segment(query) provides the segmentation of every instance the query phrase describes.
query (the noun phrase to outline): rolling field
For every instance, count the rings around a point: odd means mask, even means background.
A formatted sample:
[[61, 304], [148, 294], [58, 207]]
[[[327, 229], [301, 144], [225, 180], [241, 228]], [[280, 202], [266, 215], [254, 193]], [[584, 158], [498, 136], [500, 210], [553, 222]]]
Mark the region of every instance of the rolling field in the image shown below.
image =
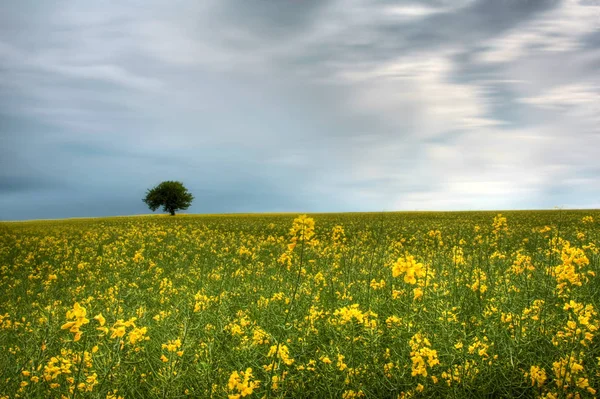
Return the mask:
[[595, 397], [600, 385], [600, 280], [600, 211], [551, 211], [420, 213], [280, 215], [160, 216], [0, 223], [0, 398], [283, 398], [528, 397], [560, 398]]

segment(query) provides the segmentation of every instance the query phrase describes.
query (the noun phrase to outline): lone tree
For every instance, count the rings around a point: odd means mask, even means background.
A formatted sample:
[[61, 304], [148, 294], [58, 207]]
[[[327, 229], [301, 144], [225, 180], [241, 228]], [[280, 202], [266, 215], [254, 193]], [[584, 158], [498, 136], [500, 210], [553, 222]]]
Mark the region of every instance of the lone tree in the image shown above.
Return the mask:
[[169, 212], [171, 216], [174, 216], [176, 210], [186, 210], [190, 206], [192, 201], [195, 198], [188, 191], [181, 182], [175, 181], [164, 181], [155, 187], [148, 190], [146, 196], [143, 200], [153, 212], [161, 206], [165, 212]]

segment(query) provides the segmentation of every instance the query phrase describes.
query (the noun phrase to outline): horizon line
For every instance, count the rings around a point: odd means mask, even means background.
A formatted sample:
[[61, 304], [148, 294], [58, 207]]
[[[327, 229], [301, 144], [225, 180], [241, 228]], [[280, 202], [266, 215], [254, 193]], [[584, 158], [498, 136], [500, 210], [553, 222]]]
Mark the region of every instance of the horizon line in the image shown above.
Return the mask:
[[200, 217], [229, 216], [251, 216], [270, 215], [274, 216], [281, 215], [296, 215], [301, 214], [312, 215], [357, 214], [414, 213], [459, 213], [482, 212], [517, 212], [570, 211], [600, 211], [600, 208], [572, 208], [554, 207], [552, 208], [533, 208], [511, 209], [481, 209], [459, 210], [403, 210], [363, 211], [322, 212], [285, 211], [287, 212], [240, 212], [218, 213], [179, 213], [173, 216], [166, 213], [136, 214], [122, 215], [98, 216], [80, 216], [60, 218], [25, 219], [13, 220], [4, 220], [0, 219], [0, 223], [22, 223], [33, 222], [56, 221], [72, 221], [90, 219], [136, 218], [137, 217], [164, 217], [171, 218], [175, 216]]

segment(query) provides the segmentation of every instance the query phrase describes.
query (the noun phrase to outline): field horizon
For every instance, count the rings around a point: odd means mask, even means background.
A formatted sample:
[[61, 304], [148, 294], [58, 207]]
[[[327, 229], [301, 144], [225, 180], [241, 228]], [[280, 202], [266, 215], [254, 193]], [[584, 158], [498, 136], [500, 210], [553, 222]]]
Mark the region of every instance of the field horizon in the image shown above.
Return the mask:
[[[311, 212], [301, 211], [271, 212], [236, 212], [214, 213], [193, 213], [179, 212], [174, 216], [197, 217], [240, 216], [267, 216], [290, 215], [342, 215], [365, 214], [395, 214], [436, 213], [475, 213], [479, 212], [488, 213], [500, 213], [504, 214], [524, 212], [571, 212], [569, 211], [583, 212], [587, 211], [594, 212], [600, 211], [600, 208], [542, 208], [500, 209], [446, 210], [396, 210], [374, 211]], [[0, 219], [0, 223], [16, 223], [33, 222], [56, 221], [81, 220], [92, 219], [134, 218], [141, 217], [175, 217], [165, 213], [160, 213], [147, 213], [120, 215], [88, 216], [81, 216], [57, 218], [24, 219], [14, 220]]]

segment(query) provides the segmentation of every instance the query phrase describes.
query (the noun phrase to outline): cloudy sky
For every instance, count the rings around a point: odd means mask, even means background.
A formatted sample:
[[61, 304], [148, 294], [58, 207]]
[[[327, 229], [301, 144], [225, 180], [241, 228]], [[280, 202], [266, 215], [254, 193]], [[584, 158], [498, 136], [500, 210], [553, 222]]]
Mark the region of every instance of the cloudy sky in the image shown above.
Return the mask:
[[417, 1], [356, 0], [282, 0], [72, 1], [0, 0], [0, 219], [28, 219], [149, 213], [141, 199], [147, 189], [163, 180], [182, 180], [197, 199], [188, 212], [208, 212], [442, 210], [600, 207], [600, 0], [439, 0]]

